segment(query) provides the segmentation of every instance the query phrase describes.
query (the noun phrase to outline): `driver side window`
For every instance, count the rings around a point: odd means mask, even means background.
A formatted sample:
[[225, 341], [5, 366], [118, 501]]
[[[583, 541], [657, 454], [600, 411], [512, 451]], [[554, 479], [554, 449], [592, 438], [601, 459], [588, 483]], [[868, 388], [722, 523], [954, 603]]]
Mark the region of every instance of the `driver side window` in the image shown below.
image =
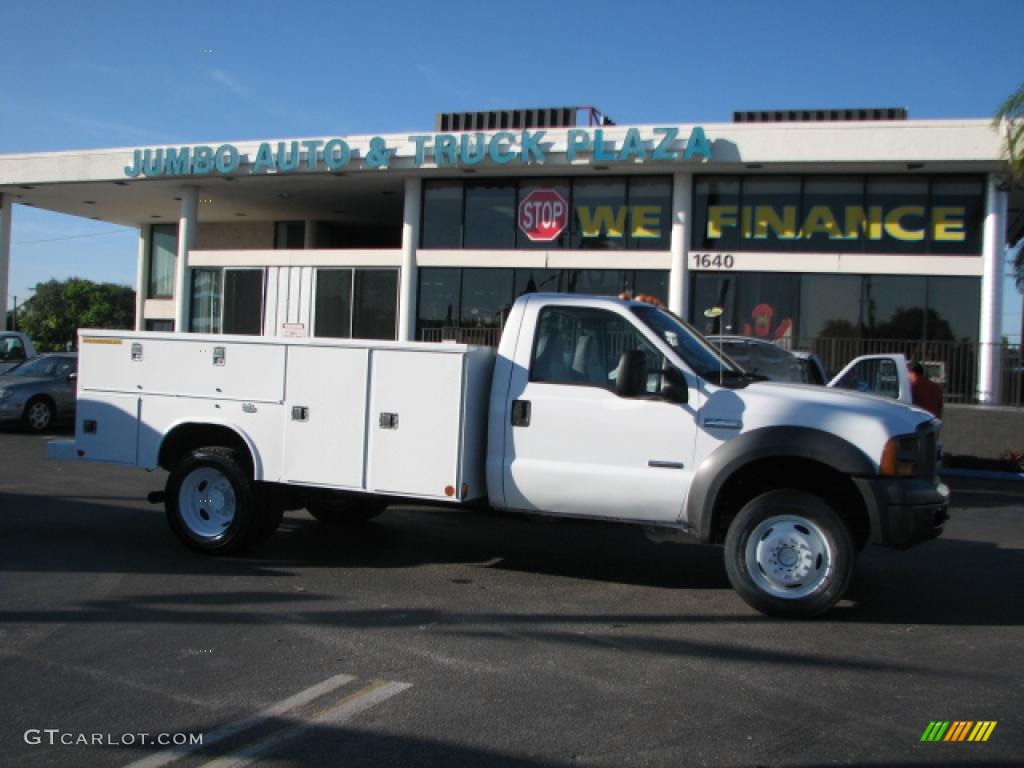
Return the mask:
[[23, 344], [20, 338], [12, 336], [3, 339], [0, 343], [0, 360], [7, 362], [26, 360], [26, 356]]
[[600, 387], [614, 392], [616, 372], [620, 357], [624, 352], [639, 349], [645, 351], [649, 373], [647, 391], [652, 394], [659, 392], [661, 387], [660, 372], [664, 365], [664, 358], [629, 321], [613, 312], [591, 308], [549, 306], [541, 310], [530, 364], [530, 381]]

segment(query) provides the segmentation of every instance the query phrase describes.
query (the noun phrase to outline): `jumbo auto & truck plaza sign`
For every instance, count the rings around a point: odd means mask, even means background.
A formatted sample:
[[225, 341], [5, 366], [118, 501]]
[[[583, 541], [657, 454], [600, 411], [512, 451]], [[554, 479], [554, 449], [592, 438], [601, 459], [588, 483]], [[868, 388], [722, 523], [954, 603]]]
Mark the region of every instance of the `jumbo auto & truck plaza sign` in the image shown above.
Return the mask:
[[[124, 175], [129, 178], [149, 177], [156, 178], [237, 174], [256, 174], [321, 171], [334, 172], [347, 168], [354, 160], [363, 160], [368, 168], [386, 169], [396, 156], [409, 157], [415, 167], [472, 167], [488, 161], [496, 167], [516, 163], [523, 165], [544, 165], [554, 153], [551, 142], [545, 142], [546, 130], [524, 130], [519, 132], [501, 131], [491, 134], [480, 132], [409, 135], [405, 147], [390, 146], [385, 138], [373, 136], [365, 149], [356, 148], [342, 138], [262, 142], [253, 156], [244, 155], [235, 144], [134, 149], [131, 165], [124, 166]], [[628, 128], [621, 139], [606, 139], [604, 129], [567, 129], [564, 154], [568, 163], [681, 162], [712, 159], [712, 145], [699, 125], [683, 137], [678, 127]]]

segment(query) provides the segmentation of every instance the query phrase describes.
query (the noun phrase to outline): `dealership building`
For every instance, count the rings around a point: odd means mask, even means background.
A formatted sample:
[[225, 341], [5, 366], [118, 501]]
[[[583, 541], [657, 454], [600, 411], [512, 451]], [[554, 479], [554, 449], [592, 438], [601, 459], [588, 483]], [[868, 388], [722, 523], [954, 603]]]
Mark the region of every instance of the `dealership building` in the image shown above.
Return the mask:
[[589, 107], [438, 115], [433, 132], [255, 141], [0, 155], [0, 296], [7, 296], [12, 208], [24, 205], [138, 228], [137, 315], [139, 329], [261, 335], [469, 341], [494, 345], [512, 301], [529, 290], [653, 296], [704, 331], [751, 336], [793, 348], [816, 349], [833, 368], [860, 351], [895, 351], [937, 362], [951, 398], [997, 402], [1002, 381], [999, 365], [1004, 249], [1024, 231], [1022, 193], [1005, 185], [1001, 131], [987, 120], [909, 120], [903, 110], [881, 109], [735, 113], [732, 123], [616, 125]]

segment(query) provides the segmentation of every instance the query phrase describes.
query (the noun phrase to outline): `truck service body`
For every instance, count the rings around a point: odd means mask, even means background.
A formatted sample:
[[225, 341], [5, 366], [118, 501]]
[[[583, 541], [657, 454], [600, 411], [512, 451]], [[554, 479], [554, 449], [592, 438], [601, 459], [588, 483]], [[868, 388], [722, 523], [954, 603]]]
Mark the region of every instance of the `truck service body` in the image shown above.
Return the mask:
[[902, 548], [940, 535], [949, 491], [935, 479], [938, 423], [922, 410], [872, 395], [755, 380], [721, 356], [698, 333], [664, 310], [642, 302], [599, 297], [528, 293], [512, 305], [498, 350], [467, 345], [303, 338], [297, 339], [81, 330], [76, 438], [50, 443], [50, 457], [106, 462], [170, 470], [164, 498], [171, 527], [186, 544], [205, 553], [234, 553], [273, 534], [285, 508], [305, 508], [324, 522], [345, 523], [372, 517], [391, 501], [481, 505], [521, 512], [620, 521], [694, 536], [704, 543], [724, 545], [726, 567], [733, 586], [752, 607], [776, 615], [813, 616], [836, 604], [850, 582], [857, 550], [868, 543]]

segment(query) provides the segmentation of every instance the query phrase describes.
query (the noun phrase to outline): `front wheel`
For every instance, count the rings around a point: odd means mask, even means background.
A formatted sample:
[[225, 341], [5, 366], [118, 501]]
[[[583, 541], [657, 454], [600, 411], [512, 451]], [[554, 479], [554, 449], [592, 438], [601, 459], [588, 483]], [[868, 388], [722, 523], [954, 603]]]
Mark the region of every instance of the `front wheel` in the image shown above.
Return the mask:
[[261, 515], [253, 493], [253, 483], [236, 450], [218, 446], [195, 449], [171, 471], [167, 482], [166, 511], [171, 528], [181, 541], [194, 550], [212, 554], [231, 554], [239, 552], [250, 546], [263, 530]]
[[802, 618], [810, 618], [826, 611], [837, 603], [849, 585], [853, 572], [855, 549], [850, 531], [841, 517], [820, 497], [798, 490], [776, 490], [758, 496], [742, 508], [729, 527], [725, 543], [725, 565], [732, 586], [749, 605], [768, 615]]

